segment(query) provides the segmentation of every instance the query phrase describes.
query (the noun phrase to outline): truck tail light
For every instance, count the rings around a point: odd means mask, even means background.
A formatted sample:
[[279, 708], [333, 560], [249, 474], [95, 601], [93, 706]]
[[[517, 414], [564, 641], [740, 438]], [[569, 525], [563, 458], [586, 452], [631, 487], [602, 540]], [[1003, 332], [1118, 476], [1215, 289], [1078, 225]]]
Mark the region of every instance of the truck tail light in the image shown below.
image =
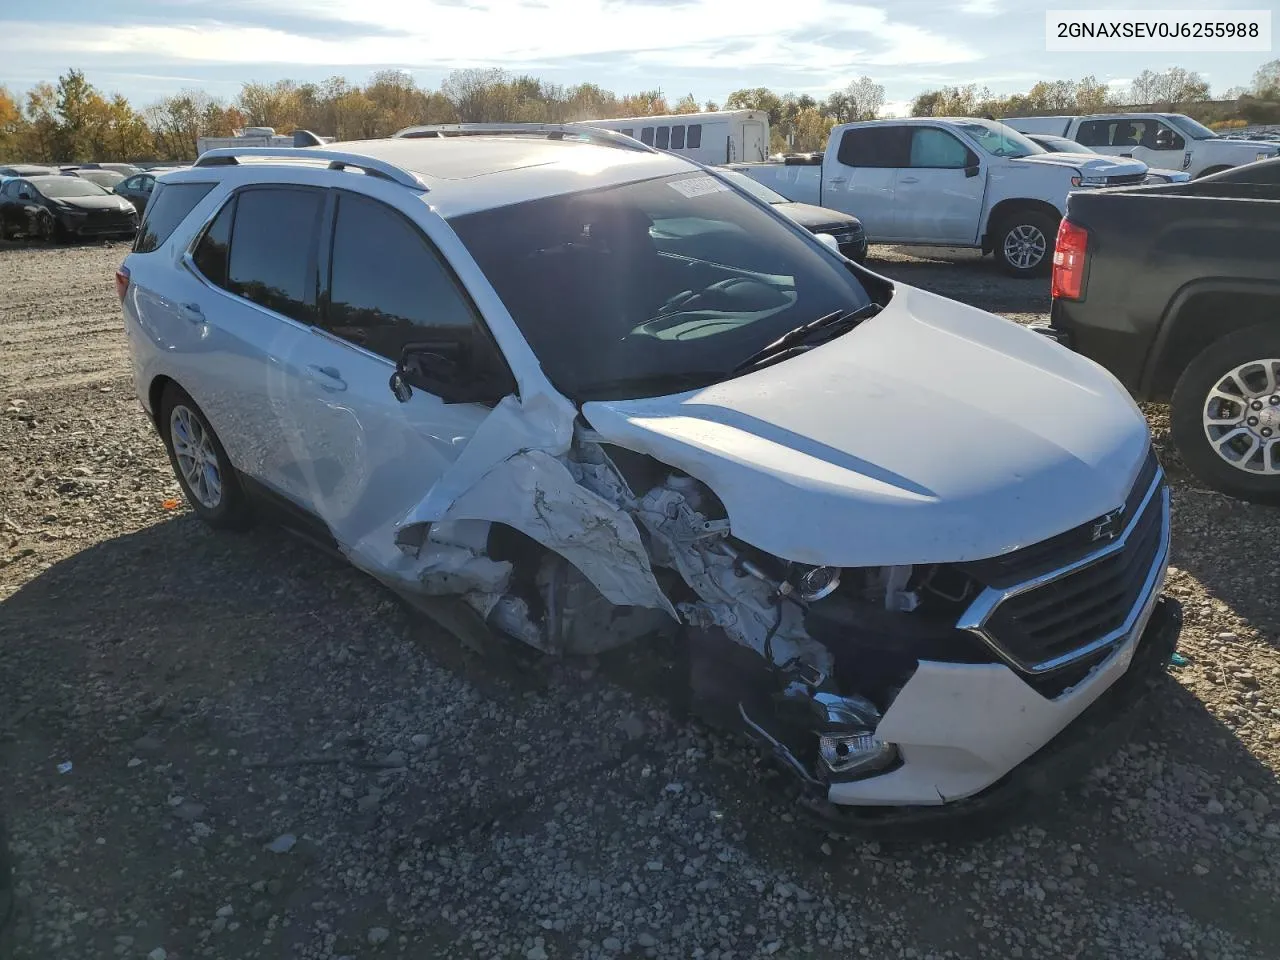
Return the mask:
[[115, 289], [118, 297], [122, 302], [127, 292], [130, 281], [130, 272], [127, 266], [122, 265], [115, 273]]
[[1082, 294], [1088, 244], [1088, 233], [1084, 228], [1063, 217], [1060, 222], [1053, 259], [1051, 294], [1054, 299], [1079, 300]]

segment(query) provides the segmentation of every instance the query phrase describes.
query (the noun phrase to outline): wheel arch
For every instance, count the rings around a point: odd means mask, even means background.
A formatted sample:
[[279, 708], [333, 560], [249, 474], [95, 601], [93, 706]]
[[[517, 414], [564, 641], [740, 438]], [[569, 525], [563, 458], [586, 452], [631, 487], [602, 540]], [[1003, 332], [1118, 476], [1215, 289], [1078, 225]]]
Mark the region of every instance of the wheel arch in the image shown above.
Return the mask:
[[157, 430], [161, 430], [160, 415], [160, 406], [165, 389], [171, 384], [182, 388], [176, 381], [166, 375], [156, 375], [148, 386], [148, 413]]
[[1145, 399], [1157, 402], [1169, 401], [1180, 374], [1194, 358], [1215, 341], [1240, 330], [1272, 322], [1280, 330], [1280, 281], [1207, 279], [1189, 282], [1175, 294], [1165, 311], [1143, 370], [1139, 393]]
[[[993, 207], [988, 217], [986, 231], [982, 239], [982, 253], [990, 253], [995, 249], [996, 233], [1001, 229], [1001, 225], [1011, 217], [1024, 212], [1036, 212], [1060, 221], [1063, 216], [1063, 212], [1049, 202], [1032, 198], [1010, 198], [1001, 201]], [[1052, 243], [1054, 238], [1049, 236], [1048, 240]]]

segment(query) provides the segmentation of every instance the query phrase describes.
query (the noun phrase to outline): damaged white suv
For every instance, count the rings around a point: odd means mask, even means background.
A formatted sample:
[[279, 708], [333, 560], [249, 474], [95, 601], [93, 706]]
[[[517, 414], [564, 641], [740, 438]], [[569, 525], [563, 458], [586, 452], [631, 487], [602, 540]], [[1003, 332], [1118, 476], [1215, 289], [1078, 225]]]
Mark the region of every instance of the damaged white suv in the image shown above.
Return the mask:
[[694, 703], [765, 743], [799, 776], [814, 807], [887, 818], [982, 806], [1041, 783], [1073, 757], [1100, 763], [1110, 718], [1125, 715], [1174, 650], [1180, 621], [1176, 603], [1161, 597], [1169, 547], [1169, 494], [1141, 412], [1102, 368], [1015, 323], [871, 274], [710, 170], [611, 133], [576, 128], [415, 128], [391, 139], [283, 150], [225, 149], [206, 152], [193, 168], [160, 177], [136, 244], [117, 276], [141, 403], [153, 417], [193, 510], [215, 526], [240, 526], [265, 506], [412, 600], [456, 596], [489, 628], [550, 653], [597, 652], [669, 630], [687, 654]]

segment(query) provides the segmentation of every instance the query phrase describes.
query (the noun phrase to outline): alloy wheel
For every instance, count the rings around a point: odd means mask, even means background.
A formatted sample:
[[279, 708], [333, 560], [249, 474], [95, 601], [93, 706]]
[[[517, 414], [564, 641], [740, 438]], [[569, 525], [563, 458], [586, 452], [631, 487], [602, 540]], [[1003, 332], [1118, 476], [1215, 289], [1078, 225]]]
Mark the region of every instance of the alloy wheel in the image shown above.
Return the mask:
[[170, 434], [179, 468], [191, 494], [201, 505], [211, 510], [217, 508], [222, 499], [222, 474], [218, 456], [214, 448], [211, 436], [197, 415], [183, 404], [174, 405], [170, 418]]
[[1208, 442], [1220, 458], [1237, 469], [1256, 475], [1280, 475], [1280, 459], [1277, 444], [1280, 439], [1280, 359], [1262, 359], [1241, 364], [1223, 376], [1209, 392], [1203, 405], [1203, 425]]

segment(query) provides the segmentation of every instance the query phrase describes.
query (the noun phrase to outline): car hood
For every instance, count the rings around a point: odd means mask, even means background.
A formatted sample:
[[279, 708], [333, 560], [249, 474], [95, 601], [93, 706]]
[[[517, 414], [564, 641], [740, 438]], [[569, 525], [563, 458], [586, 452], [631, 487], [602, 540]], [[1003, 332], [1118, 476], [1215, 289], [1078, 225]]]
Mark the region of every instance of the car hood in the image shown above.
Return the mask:
[[1047, 153], [1015, 159], [1014, 163], [1069, 167], [1080, 170], [1085, 176], [1120, 176], [1142, 174], [1148, 169], [1145, 163], [1133, 159], [1090, 154]]
[[56, 205], [62, 205], [83, 210], [133, 210], [132, 205], [122, 198], [114, 194], [106, 196], [86, 196], [59, 198], [51, 198]]
[[856, 217], [833, 210], [814, 205], [796, 202], [776, 203], [774, 208], [802, 226], [810, 229], [825, 228], [849, 227], [861, 224]]
[[845, 335], [785, 361], [707, 388], [654, 398], [584, 403], [584, 419], [608, 442], [649, 455], [705, 482], [723, 501], [735, 537], [782, 558], [802, 563], [853, 566], [954, 562], [991, 557], [1038, 542], [1102, 515], [1123, 502], [1151, 443], [1145, 418], [1114, 377], [1097, 365], [1033, 331], [985, 312], [912, 288], [900, 286], [884, 312]]
[[1198, 141], [1202, 143], [1210, 143], [1240, 148], [1251, 152], [1274, 151], [1280, 148], [1280, 144], [1274, 141], [1230, 140], [1223, 138], [1216, 140]]

